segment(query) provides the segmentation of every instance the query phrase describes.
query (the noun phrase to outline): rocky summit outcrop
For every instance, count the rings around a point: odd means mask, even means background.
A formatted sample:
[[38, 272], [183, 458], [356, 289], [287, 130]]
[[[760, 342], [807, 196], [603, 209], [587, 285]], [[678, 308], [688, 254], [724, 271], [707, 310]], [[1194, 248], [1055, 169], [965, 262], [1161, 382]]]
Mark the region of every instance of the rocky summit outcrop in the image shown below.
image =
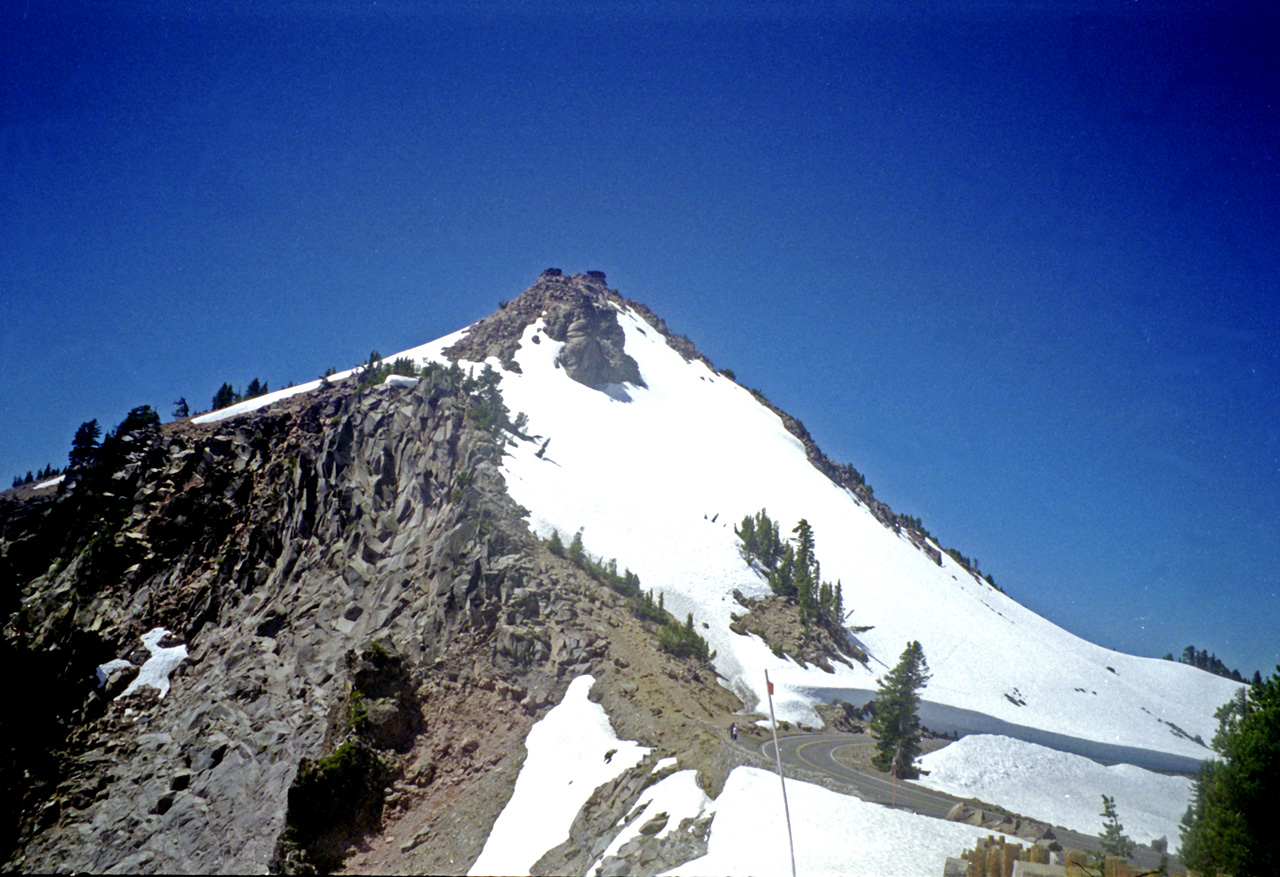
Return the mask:
[[547, 337], [564, 344], [556, 360], [574, 380], [596, 389], [627, 383], [645, 386], [637, 363], [625, 350], [625, 337], [617, 318], [618, 306], [628, 302], [608, 287], [601, 272], [566, 276], [553, 270], [543, 273], [539, 280], [514, 301], [503, 304], [496, 313], [477, 322], [463, 338], [445, 351], [446, 355], [476, 361], [495, 356], [506, 369], [519, 370], [514, 356], [525, 328], [539, 318], [543, 320]]

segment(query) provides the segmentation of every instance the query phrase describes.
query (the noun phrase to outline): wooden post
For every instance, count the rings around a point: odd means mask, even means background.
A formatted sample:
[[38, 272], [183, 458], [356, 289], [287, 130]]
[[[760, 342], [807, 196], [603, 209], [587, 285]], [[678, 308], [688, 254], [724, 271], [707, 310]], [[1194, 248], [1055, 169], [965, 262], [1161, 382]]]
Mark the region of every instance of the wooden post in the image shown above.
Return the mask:
[[1012, 877], [1014, 862], [1020, 858], [1021, 850], [1021, 845], [1017, 844], [1006, 844], [1002, 846], [1002, 864], [1001, 877]]
[[1003, 873], [1002, 862], [1002, 850], [1000, 846], [992, 845], [987, 848], [985, 865], [986, 869], [987, 877], [1002, 877]]

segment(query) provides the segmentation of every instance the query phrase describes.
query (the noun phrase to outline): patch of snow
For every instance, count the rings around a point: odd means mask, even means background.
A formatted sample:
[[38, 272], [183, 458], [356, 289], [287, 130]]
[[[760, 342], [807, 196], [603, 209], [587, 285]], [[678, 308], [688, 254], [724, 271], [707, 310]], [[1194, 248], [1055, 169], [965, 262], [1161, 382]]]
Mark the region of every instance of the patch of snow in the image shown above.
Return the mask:
[[55, 486], [63, 482], [65, 478], [65, 474], [43, 481], [33, 486], [32, 490], [37, 490]]
[[[534, 725], [526, 740], [527, 757], [516, 782], [512, 796], [494, 824], [482, 852], [468, 873], [475, 875], [494, 874], [529, 875], [535, 862], [546, 852], [569, 838], [569, 830], [577, 813], [597, 786], [609, 781], [640, 762], [650, 750], [634, 742], [618, 740], [603, 708], [587, 698], [595, 677], [586, 674], [572, 681], [561, 703]], [[607, 762], [605, 756], [610, 750], [616, 750]]]
[[680, 822], [687, 818], [700, 818], [716, 810], [715, 804], [697, 784], [697, 770], [682, 770], [669, 776], [644, 791], [633, 809], [638, 809], [642, 811], [623, 831], [618, 834], [588, 871], [588, 877], [595, 872], [596, 868], [605, 858], [616, 855], [622, 846], [640, 836], [640, 828], [659, 813], [667, 813], [669, 818], [663, 828], [654, 837], [664, 837], [679, 827]]
[[675, 767], [678, 763], [678, 758], [674, 756], [661, 759], [655, 764], [652, 772], [657, 773], [669, 767]]
[[1142, 844], [1163, 836], [1177, 844], [1180, 820], [1190, 801], [1193, 781], [1185, 777], [1161, 775], [1125, 763], [1107, 767], [1085, 758], [1002, 736], [971, 735], [921, 758], [920, 765], [930, 773], [917, 780], [921, 785], [959, 797], [974, 797], [1024, 815], [1094, 836], [1102, 831], [1102, 795], [1113, 797], [1125, 833]]
[[399, 387], [415, 387], [419, 382], [420, 378], [394, 374], [390, 374], [384, 380], [382, 384]]
[[115, 670], [134, 666], [130, 661], [123, 659], [114, 659], [96, 667], [96, 673], [97, 683], [98, 687], [102, 687]]
[[125, 697], [144, 685], [158, 689], [161, 699], [166, 695], [170, 687], [170, 675], [188, 655], [187, 647], [183, 644], [166, 648], [158, 645], [170, 632], [163, 628], [156, 628], [143, 635], [142, 640], [144, 646], [150, 651], [151, 655], [143, 664], [138, 675], [118, 697]]
[[[808, 875], [843, 875], [847, 877], [913, 877], [941, 874], [947, 858], [974, 846], [976, 839], [990, 833], [985, 829], [931, 818], [866, 802], [809, 783], [787, 780], [787, 793], [795, 840], [796, 873]], [[715, 804], [716, 815], [711, 827], [707, 854], [666, 872], [673, 875], [738, 874], [791, 874], [791, 863], [785, 817], [777, 775], [755, 767], [738, 767], [731, 772]]]
[[[322, 386], [322, 380], [316, 380], [243, 401], [229, 407], [190, 418], [192, 423], [205, 424], [219, 421], [255, 410], [302, 393], [314, 391]], [[443, 359], [441, 352], [461, 338], [469, 329], [463, 329], [433, 341], [384, 358], [384, 362], [391, 362], [402, 357], [420, 365], [430, 361], [439, 361]], [[341, 381], [357, 373], [358, 367], [334, 373], [327, 379], [332, 382]]]

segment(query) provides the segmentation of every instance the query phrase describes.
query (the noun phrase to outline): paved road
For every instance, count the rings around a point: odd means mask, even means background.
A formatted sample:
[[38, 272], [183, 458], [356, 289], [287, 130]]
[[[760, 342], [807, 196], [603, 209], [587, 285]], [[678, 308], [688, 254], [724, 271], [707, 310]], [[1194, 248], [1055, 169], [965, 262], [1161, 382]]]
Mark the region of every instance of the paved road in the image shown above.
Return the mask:
[[[838, 760], [836, 756], [856, 747], [874, 746], [874, 738], [866, 734], [800, 734], [780, 737], [778, 742], [784, 765], [825, 774], [852, 788], [857, 796], [869, 801], [896, 807], [942, 820], [961, 799], [908, 782], [896, 781], [877, 772], [860, 770]], [[1100, 851], [1098, 837], [1085, 835], [1055, 826], [1053, 830], [1059, 842], [1066, 848], [1090, 851]], [[1160, 857], [1149, 847], [1138, 847], [1131, 861], [1140, 867], [1158, 867]], [[775, 758], [773, 739], [767, 739], [760, 747], [760, 752], [772, 762]]]
[[[897, 781], [879, 774], [855, 769], [836, 759], [836, 753], [859, 747], [868, 747], [874, 745], [874, 738], [865, 734], [806, 734], [779, 737], [783, 764], [823, 773], [851, 786], [859, 797], [872, 802], [901, 807], [928, 816], [943, 818], [960, 799], [910, 783]], [[775, 757], [772, 739], [768, 739], [759, 749], [771, 762]]]

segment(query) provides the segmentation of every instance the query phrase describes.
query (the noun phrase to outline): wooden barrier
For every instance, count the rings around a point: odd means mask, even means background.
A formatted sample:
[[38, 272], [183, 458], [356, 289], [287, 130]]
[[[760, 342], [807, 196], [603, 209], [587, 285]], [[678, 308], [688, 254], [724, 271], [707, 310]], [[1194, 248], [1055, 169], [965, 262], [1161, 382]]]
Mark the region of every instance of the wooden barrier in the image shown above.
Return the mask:
[[[979, 839], [973, 849], [964, 851], [959, 858], [965, 862], [965, 877], [1013, 877], [1016, 862], [1028, 863], [1018, 870], [1024, 873], [1040, 875], [1056, 874], [1065, 877], [1143, 877], [1152, 873], [1150, 869], [1135, 867], [1122, 858], [1107, 856], [1101, 869], [1093, 864], [1093, 854], [1076, 850], [1065, 850], [1061, 865], [1052, 865], [1049, 849], [1041, 845], [1026, 846], [1006, 841], [1004, 836], [989, 835], [984, 839]], [[1170, 877], [1188, 877], [1184, 871], [1170, 871]]]

